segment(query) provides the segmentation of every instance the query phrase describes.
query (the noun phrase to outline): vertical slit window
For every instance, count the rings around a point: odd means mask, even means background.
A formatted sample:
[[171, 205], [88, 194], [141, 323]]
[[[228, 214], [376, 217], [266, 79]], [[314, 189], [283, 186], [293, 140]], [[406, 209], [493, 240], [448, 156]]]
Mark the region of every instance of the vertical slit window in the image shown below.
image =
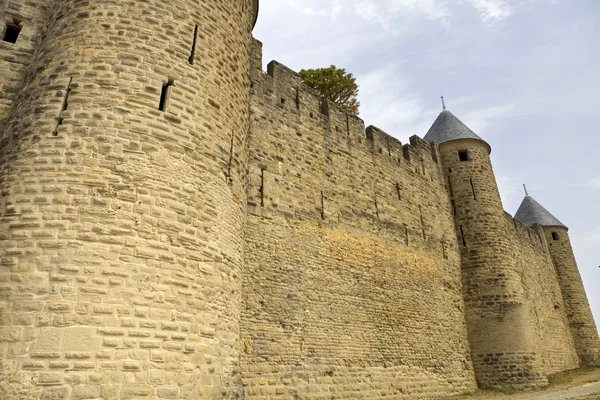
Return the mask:
[[400, 183], [396, 183], [396, 190], [398, 198], [398, 200], [401, 200], [402, 199], [401, 192], [401, 188], [399, 184]]
[[346, 129], [347, 135], [350, 135], [350, 125], [349, 116], [350, 115], [346, 114]]
[[405, 238], [405, 242], [406, 246], [409, 246], [409, 230], [407, 225], [405, 224], [404, 223]]
[[476, 193], [474, 187], [473, 180], [474, 179], [470, 178], [470, 183], [471, 187], [474, 200], [478, 200], [477, 199]]
[[13, 20], [12, 22], [7, 24], [3, 37], [3, 41], [10, 43], [16, 43], [20, 34], [22, 27], [21, 22], [17, 20]]
[[230, 154], [228, 164], [228, 170], [227, 174], [230, 184], [232, 181], [232, 176], [231, 178], [233, 160], [234, 152], [234, 142], [235, 136], [233, 131], [232, 131], [230, 147]]
[[57, 123], [54, 130], [52, 134], [54, 136], [58, 136], [58, 132], [59, 128], [63, 123], [64, 119], [63, 116], [63, 112], [68, 109], [68, 104], [69, 96], [71, 92], [72, 88], [72, 84], [73, 78], [70, 78], [65, 93], [59, 114], [58, 113]]
[[196, 48], [198, 32], [198, 25], [195, 25], [193, 40], [191, 50], [190, 56], [188, 60], [189, 64], [193, 65], [194, 63]]
[[425, 226], [424, 216], [423, 215], [422, 208], [423, 207], [419, 206], [420, 216], [421, 227], [422, 231], [422, 235], [423, 239], [426, 239]]
[[164, 112], [165, 111], [168, 104], [171, 88], [175, 82], [171, 79], [169, 79], [167, 83], [163, 84], [159, 105], [159, 110]]
[[265, 170], [263, 169], [261, 169], [261, 184], [260, 189], [261, 203], [261, 207], [264, 207], [265, 203], [265, 179]]
[[462, 225], [460, 226], [460, 230], [463, 246], [465, 249], [467, 246], [467, 245], [463, 229]]
[[324, 220], [325, 220], [325, 199], [323, 191], [321, 191], [321, 219]]

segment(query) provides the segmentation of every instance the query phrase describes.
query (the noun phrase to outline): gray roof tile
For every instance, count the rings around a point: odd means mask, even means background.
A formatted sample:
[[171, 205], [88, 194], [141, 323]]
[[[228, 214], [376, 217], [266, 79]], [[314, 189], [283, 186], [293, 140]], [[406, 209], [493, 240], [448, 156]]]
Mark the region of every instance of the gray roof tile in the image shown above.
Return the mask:
[[465, 139], [474, 139], [484, 141], [448, 110], [444, 110], [439, 115], [426, 135], [425, 134], [424, 140], [428, 142], [444, 143], [452, 140]]
[[567, 227], [530, 196], [526, 196], [523, 201], [516, 214], [515, 218], [527, 226], [530, 227], [535, 224], [542, 226], [554, 226]]

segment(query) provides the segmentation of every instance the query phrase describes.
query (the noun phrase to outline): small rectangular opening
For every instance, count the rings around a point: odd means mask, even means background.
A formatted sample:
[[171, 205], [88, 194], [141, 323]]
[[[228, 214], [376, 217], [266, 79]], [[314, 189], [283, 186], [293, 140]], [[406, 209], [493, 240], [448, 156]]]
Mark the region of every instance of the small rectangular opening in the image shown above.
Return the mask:
[[559, 240], [559, 236], [557, 232], [552, 232], [551, 235], [552, 233], [552, 238], [554, 241], [558, 241]]
[[419, 205], [420, 215], [420, 220], [421, 224], [422, 234], [423, 239], [426, 239], [425, 226], [424, 218], [422, 210], [422, 209]]
[[263, 169], [261, 169], [261, 184], [260, 189], [261, 203], [261, 207], [264, 207], [265, 205], [265, 187], [265, 178], [264, 174], [265, 170]]
[[59, 127], [63, 125], [64, 120], [63, 116], [63, 112], [67, 110], [68, 106], [69, 96], [72, 90], [72, 86], [73, 78], [71, 77], [67, 86], [64, 97], [63, 98], [63, 102], [57, 118], [57, 123], [54, 130], [52, 134], [54, 137], [58, 136]]
[[459, 158], [460, 161], [463, 162], [469, 161], [468, 151], [464, 150], [465, 151], [460, 151], [458, 152]]
[[471, 187], [474, 200], [477, 200], [477, 198], [473, 182], [473, 180], [474, 179], [470, 178], [470, 183]]
[[7, 24], [3, 37], [3, 41], [10, 43], [16, 43], [18, 39], [20, 33], [22, 29], [21, 22], [17, 20], [13, 20], [12, 22]]
[[228, 173], [227, 171], [228, 182], [231, 184], [233, 180], [231, 175], [232, 173], [232, 168], [234, 153], [234, 145], [235, 135], [234, 131], [232, 131], [230, 147], [230, 152], [228, 164]]
[[194, 64], [195, 54], [196, 50], [196, 46], [198, 33], [198, 25], [195, 25], [194, 33], [191, 51], [190, 56], [188, 60], [189, 64]]
[[396, 189], [398, 200], [402, 200], [401, 192], [401, 188], [399, 184], [400, 183], [396, 183]]
[[326, 219], [325, 210], [325, 198], [324, 193], [325, 192], [321, 191], [321, 208], [320, 212], [321, 216], [321, 219], [324, 220]]
[[169, 79], [167, 83], [163, 84], [161, 92], [161, 95], [159, 105], [159, 110], [165, 112], [168, 101], [168, 99], [170, 92], [170, 87], [173, 86], [174, 82], [172, 79]]

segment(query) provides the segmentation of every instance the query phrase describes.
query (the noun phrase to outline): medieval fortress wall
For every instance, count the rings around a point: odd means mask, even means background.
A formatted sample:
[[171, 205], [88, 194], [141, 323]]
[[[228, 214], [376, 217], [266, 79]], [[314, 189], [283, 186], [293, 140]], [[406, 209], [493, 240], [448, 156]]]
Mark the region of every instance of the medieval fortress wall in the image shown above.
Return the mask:
[[[261, 44], [250, 37], [257, 4], [251, 0], [172, 1], [0, 0], [2, 38], [17, 31], [19, 40], [0, 41], [0, 356], [0, 399], [375, 399], [437, 398], [483, 387], [544, 385], [547, 374], [597, 362], [600, 344], [565, 228], [529, 228], [504, 213], [485, 146], [473, 140], [438, 145], [413, 136], [407, 145], [324, 102], [291, 70], [273, 61], [263, 73]], [[457, 162], [456, 150], [469, 149], [470, 163]]]
[[[343, 398], [357, 397], [372, 398], [419, 393], [427, 397], [472, 389], [472, 362], [499, 367], [507, 380], [519, 387], [522, 373], [542, 385], [547, 374], [579, 366], [559, 284], [541, 227], [532, 230], [503, 212], [490, 164], [486, 182], [474, 173], [475, 201], [470, 179], [454, 179], [460, 164], [450, 174], [442, 164], [439, 147], [413, 136], [406, 146], [375, 127], [366, 128], [360, 119], [346, 115], [329, 103], [323, 103], [314, 91], [302, 84], [298, 74], [273, 61], [266, 72], [262, 72], [261, 43], [255, 42], [254, 63], [251, 67], [252, 95], [244, 288], [244, 311], [242, 315], [242, 336], [246, 346], [242, 361], [248, 393], [266, 398], [285, 398], [298, 393], [325, 393]], [[497, 243], [484, 242], [473, 256], [480, 260], [483, 252], [498, 253], [508, 268], [480, 269], [475, 273], [461, 267], [461, 251], [476, 245], [483, 232], [472, 233], [463, 225], [466, 246], [454, 227], [454, 216], [469, 214], [487, 197], [494, 197], [499, 207], [485, 206], [482, 212], [496, 212], [499, 217], [483, 229], [494, 232], [504, 242], [499, 251]], [[481, 316], [466, 331], [463, 289], [467, 301], [481, 302], [487, 314], [508, 314], [503, 308], [522, 305], [523, 313], [503, 326], [486, 326]], [[469, 352], [469, 341], [496, 345], [494, 351], [477, 357]], [[490, 382], [497, 380], [496, 374], [489, 373]], [[485, 372], [477, 380], [486, 384]], [[348, 377], [356, 384], [348, 388]], [[514, 372], [526, 363], [525, 371]]]
[[460, 279], [460, 256], [454, 235], [451, 205], [445, 189], [446, 181], [437, 160], [437, 149], [415, 137], [412, 145], [403, 146], [395, 139], [374, 128], [369, 129], [367, 137], [362, 121], [348, 117], [330, 104], [322, 104], [314, 92], [301, 83], [298, 75], [280, 64], [271, 63], [267, 74], [262, 73], [259, 56], [253, 70], [248, 199], [244, 284], [244, 311], [242, 315], [242, 336], [250, 345], [241, 361], [249, 394], [273, 398], [289, 398], [295, 394], [318, 393], [336, 398], [364, 398], [430, 396], [469, 390], [474, 384], [464, 321]]

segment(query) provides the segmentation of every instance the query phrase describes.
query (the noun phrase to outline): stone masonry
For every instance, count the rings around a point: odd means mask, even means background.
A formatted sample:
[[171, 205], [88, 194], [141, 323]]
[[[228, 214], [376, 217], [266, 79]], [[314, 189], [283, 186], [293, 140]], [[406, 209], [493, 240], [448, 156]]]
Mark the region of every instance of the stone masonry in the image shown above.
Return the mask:
[[504, 212], [489, 157], [490, 146], [445, 111], [424, 140], [414, 135], [407, 145], [323, 100], [292, 71], [275, 61], [262, 71], [262, 45], [250, 36], [258, 11], [257, 0], [0, 0], [0, 399], [113, 400], [140, 399], [434, 399], [483, 387], [529, 387], [547, 384], [547, 374], [600, 362], [600, 344], [565, 226], [515, 219]]

